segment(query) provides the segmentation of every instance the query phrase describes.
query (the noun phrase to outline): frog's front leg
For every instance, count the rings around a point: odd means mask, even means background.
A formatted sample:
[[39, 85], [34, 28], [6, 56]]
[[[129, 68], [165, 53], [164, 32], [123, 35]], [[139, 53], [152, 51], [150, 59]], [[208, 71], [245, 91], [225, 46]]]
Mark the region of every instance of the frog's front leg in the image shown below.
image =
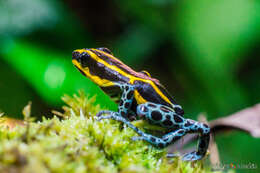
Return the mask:
[[110, 111], [105, 110], [103, 111], [98, 112], [96, 116], [97, 116], [99, 120], [104, 119], [105, 117], [103, 114], [118, 116], [125, 117], [126, 119], [133, 101], [134, 93], [135, 86], [130, 84], [117, 83], [114, 85], [116, 85], [121, 88], [122, 94], [118, 107], [118, 112]]
[[102, 120], [103, 119], [111, 119], [121, 122], [125, 124], [130, 128], [132, 129], [137, 133], [142, 136], [143, 136], [147, 135], [132, 124], [131, 125], [130, 121], [125, 118], [121, 116], [120, 116], [118, 112], [108, 111], [104, 111], [102, 112], [108, 114], [109, 112], [109, 115], [105, 116], [100, 116], [98, 117], [98, 121]]

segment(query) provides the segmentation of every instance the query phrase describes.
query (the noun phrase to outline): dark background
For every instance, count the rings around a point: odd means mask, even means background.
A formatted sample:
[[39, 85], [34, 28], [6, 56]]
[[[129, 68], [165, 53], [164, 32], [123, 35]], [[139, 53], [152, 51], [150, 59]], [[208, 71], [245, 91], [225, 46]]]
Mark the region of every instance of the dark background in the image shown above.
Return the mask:
[[[61, 95], [75, 93], [80, 89], [85, 90], [90, 96], [97, 95], [97, 102], [103, 107], [115, 109], [116, 105], [94, 84], [89, 80], [84, 78], [73, 66], [71, 62], [71, 54], [73, 50], [81, 48], [107, 47], [121, 60], [138, 71], [145, 70], [149, 71], [151, 75], [161, 81], [184, 109], [187, 117], [197, 119], [198, 114], [202, 112], [207, 115], [209, 121], [235, 112], [258, 103], [260, 96], [260, 1], [254, 0], [220, 0], [216, 1], [198, 0], [191, 1], [183, 0], [136, 0], [126, 1], [114, 0], [108, 1], [102, 0], [92, 1], [80, 0], [76, 1], [68, 0], [59, 1], [55, 0], [0, 0], [0, 110], [11, 117], [22, 118], [21, 109], [31, 100], [33, 104], [32, 113], [36, 117], [51, 116], [51, 109], [60, 109], [62, 104]], [[223, 164], [233, 164], [254, 163], [260, 168], [260, 152], [259, 139], [254, 139], [248, 135], [241, 132], [236, 132], [226, 135], [221, 135], [216, 138]]]

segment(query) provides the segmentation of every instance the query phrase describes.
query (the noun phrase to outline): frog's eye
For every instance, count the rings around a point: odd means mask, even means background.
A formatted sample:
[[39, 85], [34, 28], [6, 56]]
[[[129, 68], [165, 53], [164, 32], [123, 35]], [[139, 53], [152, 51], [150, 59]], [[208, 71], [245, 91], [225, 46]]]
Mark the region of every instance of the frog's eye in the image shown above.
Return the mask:
[[151, 77], [150, 73], [144, 70], [139, 73], [142, 73], [147, 76], [150, 77]]
[[107, 48], [103, 47], [99, 48], [97, 48], [97, 49], [107, 53], [113, 55], [111, 51]]
[[74, 59], [84, 68], [88, 66], [89, 66], [89, 62], [91, 58], [91, 56], [86, 52], [82, 52], [81, 54], [81, 52], [76, 50], [76, 52], [75, 50], [72, 54], [72, 59]]
[[83, 68], [88, 67], [90, 64], [89, 65], [91, 57], [88, 53], [83, 53], [79, 59], [78, 57], [78, 62], [80, 63]]

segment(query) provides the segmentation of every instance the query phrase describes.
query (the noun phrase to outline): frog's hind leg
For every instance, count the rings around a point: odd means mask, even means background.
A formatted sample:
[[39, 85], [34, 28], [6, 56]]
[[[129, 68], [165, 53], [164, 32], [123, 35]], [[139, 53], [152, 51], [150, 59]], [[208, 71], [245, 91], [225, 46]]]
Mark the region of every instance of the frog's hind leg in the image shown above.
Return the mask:
[[178, 129], [178, 130], [171, 132], [161, 138], [159, 137], [154, 136], [149, 134], [144, 133], [142, 134], [144, 135], [135, 137], [131, 138], [135, 141], [138, 140], [144, 140], [152, 144], [157, 147], [162, 148], [163, 148], [173, 143], [177, 140], [181, 138], [182, 136], [186, 134], [185, 130], [181, 129]]
[[182, 126], [185, 120], [183, 117], [179, 116], [175, 113], [173, 109], [170, 108], [163, 105], [151, 103], [152, 102], [147, 102], [147, 103], [139, 105], [138, 104], [137, 111], [137, 115], [141, 118], [145, 119], [149, 121], [153, 124], [156, 124], [161, 126], [164, 127], [172, 129], [177, 129], [161, 137], [161, 138], [146, 134], [143, 136], [138, 137], [134, 137], [134, 140], [144, 140], [156, 146], [161, 147], [165, 147], [173, 143], [177, 140], [179, 139], [186, 134], [186, 129], [179, 128]]
[[[163, 105], [146, 102], [148, 103], [142, 104], [137, 106], [137, 115], [146, 119], [155, 124], [165, 127], [171, 128], [176, 130], [165, 135], [161, 138], [145, 135], [147, 136], [135, 137], [135, 139], [144, 140], [155, 145], [156, 146], [160, 146], [164, 147], [175, 142], [175, 141], [179, 139], [183, 136], [188, 133], [194, 133], [199, 132], [200, 134], [199, 142], [197, 151], [186, 154], [181, 158], [184, 160], [198, 160], [203, 158], [207, 151], [209, 143], [210, 135], [209, 137], [210, 128], [205, 124], [188, 119], [184, 119], [183, 117], [179, 115], [173, 110]], [[157, 140], [151, 140], [155, 138]]]
[[98, 121], [102, 120], [103, 119], [111, 119], [122, 122], [128, 126], [128, 127], [132, 129], [141, 136], [134, 137], [131, 139], [135, 141], [138, 140], [145, 140], [149, 142], [158, 147], [162, 147], [161, 148], [166, 146], [170, 143], [167, 143], [167, 141], [149, 134], [145, 133], [136, 127], [132, 124], [131, 124], [129, 120], [128, 120], [123, 117], [119, 116], [117, 112], [109, 111], [111, 112], [105, 112], [110, 114], [106, 116], [100, 116], [98, 117]]

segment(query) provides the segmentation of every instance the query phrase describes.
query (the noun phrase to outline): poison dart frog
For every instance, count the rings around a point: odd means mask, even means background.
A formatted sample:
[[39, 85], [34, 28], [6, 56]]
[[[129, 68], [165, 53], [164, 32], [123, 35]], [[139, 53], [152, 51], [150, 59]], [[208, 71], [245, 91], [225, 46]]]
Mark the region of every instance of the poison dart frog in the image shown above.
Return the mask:
[[[181, 106], [176, 103], [171, 95], [167, 91], [163, 85], [156, 79], [151, 77], [151, 75], [146, 71], [137, 72], [126, 65], [114, 56], [110, 50], [106, 48], [88, 49], [76, 49], [72, 54], [72, 62], [81, 73], [95, 83], [107, 94], [118, 103], [118, 110], [117, 112], [106, 110], [101, 111], [97, 114], [98, 120], [107, 119], [111, 119], [122, 122], [135, 131], [139, 135], [132, 138], [133, 141], [142, 140], [146, 141], [155, 146], [161, 148], [168, 146], [188, 133], [199, 133], [199, 140], [197, 150], [183, 155], [181, 160], [190, 161], [201, 160], [206, 154], [210, 138], [210, 128], [206, 124], [189, 119], [185, 119], [183, 116], [184, 112]], [[142, 119], [147, 121], [151, 124], [166, 128], [169, 132], [161, 137], [154, 136], [144, 132], [134, 126], [131, 122], [134, 119]]]

